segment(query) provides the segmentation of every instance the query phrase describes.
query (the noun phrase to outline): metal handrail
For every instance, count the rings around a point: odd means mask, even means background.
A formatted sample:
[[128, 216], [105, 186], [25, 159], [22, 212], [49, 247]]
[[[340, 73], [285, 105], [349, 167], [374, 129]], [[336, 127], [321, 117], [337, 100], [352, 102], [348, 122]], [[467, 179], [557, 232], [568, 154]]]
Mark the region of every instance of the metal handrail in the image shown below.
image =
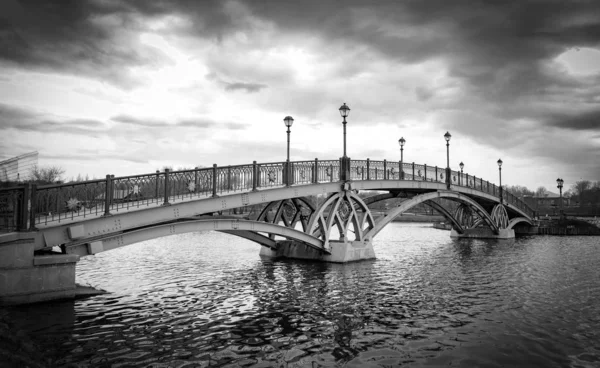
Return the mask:
[[[15, 215], [16, 224], [0, 226], [5, 232], [24, 228], [23, 222], [31, 219], [29, 227], [81, 217], [105, 215], [124, 209], [135, 208], [157, 204], [167, 204], [175, 200], [203, 198], [227, 192], [238, 192], [315, 183], [338, 182], [348, 174], [342, 173], [342, 159], [326, 160], [316, 160], [290, 161], [289, 167], [285, 161], [226, 166], [216, 166], [173, 171], [167, 169], [150, 173], [116, 177], [109, 175], [104, 179], [36, 186], [26, 194], [24, 187], [0, 189], [0, 214], [3, 201], [8, 202], [8, 192], [22, 194], [18, 196], [20, 202], [31, 200], [31, 213]], [[364, 160], [349, 160], [347, 167], [350, 171], [348, 180], [397, 180], [438, 182], [460, 187], [474, 189], [499, 198], [501, 191], [504, 202], [517, 208], [533, 218], [535, 213], [527, 204], [512, 194], [490, 182], [469, 174], [451, 170], [448, 179], [446, 167], [395, 161], [362, 159]], [[28, 206], [20, 203], [20, 211], [27, 211]]]

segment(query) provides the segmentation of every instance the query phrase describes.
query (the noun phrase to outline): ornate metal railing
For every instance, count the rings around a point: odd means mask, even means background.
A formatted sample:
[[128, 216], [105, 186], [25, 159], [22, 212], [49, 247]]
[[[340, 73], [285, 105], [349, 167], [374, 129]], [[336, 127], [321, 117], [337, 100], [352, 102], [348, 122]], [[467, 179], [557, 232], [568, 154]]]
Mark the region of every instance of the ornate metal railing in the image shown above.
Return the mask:
[[[263, 189], [316, 183], [337, 182], [344, 176], [341, 171], [343, 160], [319, 160], [309, 161], [259, 163], [231, 166], [217, 166], [187, 170], [157, 172], [148, 174], [119, 177], [107, 175], [105, 179], [35, 187], [32, 183], [21, 187], [0, 189], [0, 232], [7, 232], [28, 229], [40, 224], [59, 223], [64, 220], [108, 215], [131, 209], [173, 203], [190, 199], [213, 197], [232, 192], [253, 191]], [[499, 198], [501, 189], [495, 185], [475, 176], [435, 166], [394, 161], [347, 160], [348, 180], [400, 180], [436, 182], [471, 188]], [[517, 197], [506, 191], [502, 191], [504, 202], [515, 206], [533, 218], [535, 212]]]
[[25, 189], [24, 187], [16, 187], [14, 188], [6, 188], [0, 189], [0, 232], [12, 232], [22, 230], [21, 224], [24, 222], [26, 223], [28, 219], [23, 219], [25, 205], [24, 201]]

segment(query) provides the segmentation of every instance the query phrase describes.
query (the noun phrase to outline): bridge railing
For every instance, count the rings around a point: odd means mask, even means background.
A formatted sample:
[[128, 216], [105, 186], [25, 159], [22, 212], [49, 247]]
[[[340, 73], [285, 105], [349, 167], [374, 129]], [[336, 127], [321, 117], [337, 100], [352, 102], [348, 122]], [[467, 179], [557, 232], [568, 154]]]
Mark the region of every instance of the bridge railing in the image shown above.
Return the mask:
[[[168, 170], [147, 174], [117, 177], [108, 174], [105, 179], [40, 186], [30, 184], [20, 187], [0, 189], [0, 232], [25, 230], [36, 225], [58, 223], [67, 220], [108, 215], [133, 208], [161, 205], [188, 199], [212, 197], [231, 192], [249, 191], [293, 185], [302, 185], [314, 183], [339, 182], [341, 175], [341, 160], [315, 160], [306, 161], [261, 163], [230, 166], [217, 166], [174, 171]], [[447, 183], [445, 167], [381, 160], [350, 160], [350, 180], [405, 180]], [[501, 189], [494, 184], [466, 173], [450, 171], [450, 185], [472, 188], [499, 197]], [[506, 191], [502, 191], [502, 196], [505, 201], [533, 217], [535, 212], [517, 197]]]

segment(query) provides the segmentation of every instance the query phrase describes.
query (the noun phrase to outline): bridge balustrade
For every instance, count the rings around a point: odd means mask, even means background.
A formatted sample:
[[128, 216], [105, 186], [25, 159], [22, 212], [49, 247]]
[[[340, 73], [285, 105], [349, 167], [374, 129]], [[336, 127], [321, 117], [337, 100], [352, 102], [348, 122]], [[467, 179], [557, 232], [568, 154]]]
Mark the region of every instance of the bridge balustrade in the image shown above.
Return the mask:
[[[205, 198], [231, 192], [249, 191], [268, 188], [340, 181], [341, 160], [290, 161], [288, 168], [287, 162], [255, 163], [247, 165], [221, 166], [214, 165], [210, 168], [159, 172], [148, 174], [117, 177], [109, 175], [104, 179], [36, 187], [31, 184], [20, 187], [0, 189], [0, 231], [5, 232], [24, 230], [39, 224], [59, 223], [67, 219], [95, 217], [125, 210], [197, 198]], [[441, 167], [394, 161], [366, 160], [350, 160], [350, 180], [405, 180], [447, 183], [446, 169]], [[499, 197], [502, 189], [487, 181], [458, 171], [450, 171], [450, 185], [475, 189]], [[502, 196], [505, 202], [518, 208], [533, 217], [535, 212], [522, 201], [503, 189]], [[31, 198], [31, 211], [27, 203]]]

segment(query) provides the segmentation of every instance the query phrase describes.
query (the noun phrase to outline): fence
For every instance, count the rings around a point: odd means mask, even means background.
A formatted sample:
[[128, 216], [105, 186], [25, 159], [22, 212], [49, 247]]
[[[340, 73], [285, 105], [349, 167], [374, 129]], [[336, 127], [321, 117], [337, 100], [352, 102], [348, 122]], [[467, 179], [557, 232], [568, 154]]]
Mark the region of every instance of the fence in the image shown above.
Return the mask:
[[[108, 174], [105, 179], [39, 186], [32, 184], [16, 187], [0, 189], [0, 233], [31, 229], [40, 224], [59, 223], [64, 220], [108, 215], [133, 208], [141, 208], [191, 199], [214, 197], [228, 192], [254, 191], [259, 189], [340, 181], [344, 175], [341, 171], [343, 159], [335, 160], [320, 160], [308, 161], [259, 163], [231, 166], [217, 166], [176, 171], [168, 170], [147, 174], [117, 177]], [[491, 183], [475, 176], [434, 166], [394, 161], [348, 160], [349, 180], [403, 180], [436, 182], [471, 188], [497, 197], [502, 196], [505, 201], [533, 217], [535, 212], [521, 200]]]

